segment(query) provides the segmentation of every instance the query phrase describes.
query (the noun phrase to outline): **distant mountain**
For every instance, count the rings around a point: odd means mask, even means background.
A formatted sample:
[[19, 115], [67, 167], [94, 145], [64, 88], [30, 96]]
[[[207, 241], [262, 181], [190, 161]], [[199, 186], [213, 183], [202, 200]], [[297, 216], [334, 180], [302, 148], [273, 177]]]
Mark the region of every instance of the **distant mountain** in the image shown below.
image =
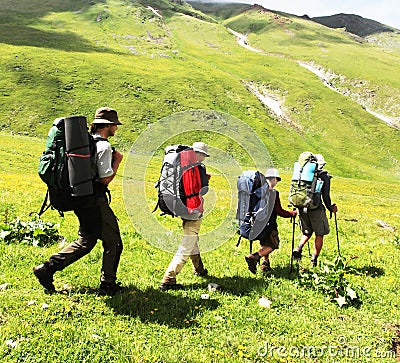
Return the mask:
[[[370, 19], [364, 18], [358, 15], [341, 13], [329, 16], [313, 17], [312, 18], [307, 15], [300, 16], [304, 19], [310, 20], [330, 28], [343, 28], [348, 32], [362, 37], [366, 37], [373, 34], [388, 32], [400, 32], [399, 30]], [[196, 0], [192, 1], [185, 1], [188, 3], [194, 8], [206, 14], [216, 16], [217, 18], [226, 19], [234, 16], [244, 11], [250, 10], [269, 11], [273, 13], [281, 14], [281, 12], [268, 9], [266, 9], [259, 4], [251, 5], [244, 3], [216, 2], [204, 0], [203, 1]]]
[[330, 16], [314, 17], [310, 18], [307, 16], [302, 17], [313, 21], [331, 28], [344, 28], [347, 32], [363, 37], [378, 33], [387, 32], [393, 32], [398, 29], [393, 28], [370, 19], [364, 18], [358, 15], [342, 13]]

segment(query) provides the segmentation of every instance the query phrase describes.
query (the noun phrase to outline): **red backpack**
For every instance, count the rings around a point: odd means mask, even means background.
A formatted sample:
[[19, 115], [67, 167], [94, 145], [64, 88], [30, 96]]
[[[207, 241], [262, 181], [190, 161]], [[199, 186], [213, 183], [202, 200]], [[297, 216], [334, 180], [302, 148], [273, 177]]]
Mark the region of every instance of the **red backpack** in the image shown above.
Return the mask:
[[154, 211], [159, 207], [164, 214], [175, 216], [183, 216], [195, 213], [203, 213], [203, 201], [200, 192], [202, 187], [200, 173], [201, 164], [197, 161], [195, 152], [191, 147], [184, 145], [173, 145], [166, 148], [159, 179], [155, 186], [158, 190], [158, 200], [157, 205]]

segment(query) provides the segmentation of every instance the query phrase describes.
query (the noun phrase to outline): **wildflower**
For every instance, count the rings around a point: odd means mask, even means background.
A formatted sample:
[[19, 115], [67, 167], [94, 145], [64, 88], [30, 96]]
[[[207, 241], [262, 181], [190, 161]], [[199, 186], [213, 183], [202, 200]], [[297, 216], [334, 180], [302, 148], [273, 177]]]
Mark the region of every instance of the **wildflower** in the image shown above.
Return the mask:
[[16, 343], [18, 342], [11, 340], [13, 339], [10, 339], [6, 341], [6, 345], [9, 346], [14, 349], [15, 348], [16, 348], [18, 344]]

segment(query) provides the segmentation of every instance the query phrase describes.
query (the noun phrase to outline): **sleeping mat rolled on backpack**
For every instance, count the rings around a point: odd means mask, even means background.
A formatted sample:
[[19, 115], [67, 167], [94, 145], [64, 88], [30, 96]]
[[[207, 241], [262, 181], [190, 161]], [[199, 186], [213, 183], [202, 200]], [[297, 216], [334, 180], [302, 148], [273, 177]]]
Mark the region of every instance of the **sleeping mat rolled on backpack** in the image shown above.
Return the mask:
[[47, 185], [47, 191], [45, 199], [39, 212], [39, 216], [50, 207], [58, 210], [61, 215], [66, 211], [70, 211], [78, 208], [91, 206], [95, 204], [95, 200], [93, 184], [97, 174], [95, 159], [96, 157], [96, 150], [95, 143], [100, 140], [94, 140], [87, 130], [86, 119], [84, 116], [71, 116], [64, 118], [57, 118], [50, 129], [46, 141], [46, 149], [40, 157], [38, 168], [38, 173], [40, 177]]
[[91, 167], [92, 163], [90, 151], [89, 139], [89, 135], [87, 131], [87, 122], [85, 117], [81, 116], [72, 116], [64, 118], [65, 132], [66, 154], [68, 163], [69, 181], [72, 196], [81, 196], [93, 194], [93, 177]]

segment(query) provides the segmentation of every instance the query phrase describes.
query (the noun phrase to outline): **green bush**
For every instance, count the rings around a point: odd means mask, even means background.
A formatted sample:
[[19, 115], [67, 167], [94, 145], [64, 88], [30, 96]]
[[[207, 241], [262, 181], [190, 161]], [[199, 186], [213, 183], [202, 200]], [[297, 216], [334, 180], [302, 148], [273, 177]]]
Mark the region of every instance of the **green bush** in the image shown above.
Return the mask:
[[32, 246], [47, 247], [56, 243], [62, 239], [58, 232], [59, 225], [48, 222], [45, 222], [39, 219], [35, 219], [31, 221], [23, 222], [17, 217], [16, 219], [1, 226], [0, 235], [0, 241], [7, 243], [18, 243], [32, 245]]
[[315, 289], [322, 292], [330, 297], [332, 301], [336, 301], [340, 307], [345, 305], [352, 306], [359, 306], [361, 302], [359, 295], [351, 284], [346, 280], [345, 275], [349, 270], [346, 263], [342, 257], [338, 256], [334, 261], [327, 261], [325, 265], [312, 270], [305, 269], [300, 272], [300, 285]]

